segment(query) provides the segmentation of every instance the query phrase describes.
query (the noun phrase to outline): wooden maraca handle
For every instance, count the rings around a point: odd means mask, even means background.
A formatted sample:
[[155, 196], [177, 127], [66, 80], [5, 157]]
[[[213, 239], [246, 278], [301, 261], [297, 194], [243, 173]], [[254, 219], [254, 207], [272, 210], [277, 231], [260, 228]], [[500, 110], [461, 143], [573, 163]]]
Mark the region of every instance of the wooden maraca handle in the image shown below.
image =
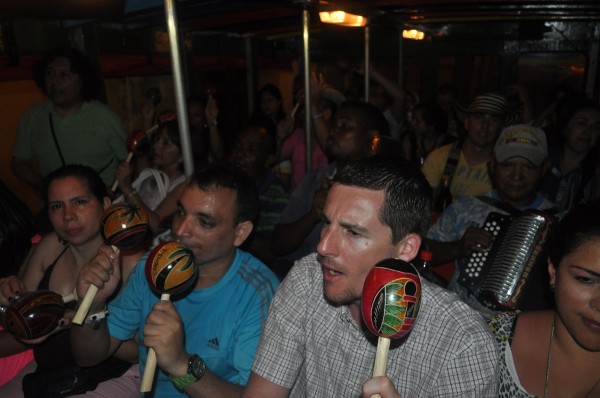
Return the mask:
[[[115, 180], [111, 188], [112, 193], [116, 192], [116, 190], [118, 186], [118, 180], [116, 177]], [[132, 159], [134, 154], [133, 152], [129, 152], [127, 157], [125, 161], [126, 163], [130, 163], [130, 162]]]
[[[74, 317], [72, 323], [79, 325], [82, 325], [88, 313], [92, 303], [98, 291], [98, 287], [92, 284], [89, 287], [87, 292], [80, 304]], [[111, 247], [117, 256], [119, 255], [119, 249], [115, 246], [111, 246]]]
[[[390, 343], [390, 339], [385, 337], [379, 337], [378, 342], [375, 360], [373, 372], [373, 377], [385, 376], [386, 372], [388, 357]], [[371, 395], [371, 398], [381, 398], [379, 394]]]
[[[152, 388], [153, 381], [156, 370], [157, 360], [155, 351], [151, 348], [149, 348], [142, 379], [140, 387], [140, 392], [151, 392]], [[161, 296], [161, 301], [169, 301], [171, 295], [167, 293], [163, 293]]]

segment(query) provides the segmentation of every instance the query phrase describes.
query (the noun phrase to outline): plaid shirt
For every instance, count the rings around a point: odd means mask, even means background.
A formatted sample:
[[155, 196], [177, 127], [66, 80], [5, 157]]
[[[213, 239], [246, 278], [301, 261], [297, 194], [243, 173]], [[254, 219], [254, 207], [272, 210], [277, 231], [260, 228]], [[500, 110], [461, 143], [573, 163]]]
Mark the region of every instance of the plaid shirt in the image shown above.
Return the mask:
[[[254, 372], [276, 384], [291, 389], [290, 397], [361, 397], [362, 384], [371, 377], [375, 356], [377, 339], [362, 332], [352, 318], [347, 306], [333, 306], [324, 299], [322, 287], [322, 271], [316, 260], [316, 254], [312, 254], [298, 261], [287, 276], [274, 297], [266, 327], [263, 332], [253, 368]], [[403, 398], [420, 397], [495, 397], [497, 386], [497, 354], [493, 338], [482, 318], [454, 295], [424, 280], [419, 315], [411, 333], [405, 338], [391, 343], [386, 374], [391, 379]]]

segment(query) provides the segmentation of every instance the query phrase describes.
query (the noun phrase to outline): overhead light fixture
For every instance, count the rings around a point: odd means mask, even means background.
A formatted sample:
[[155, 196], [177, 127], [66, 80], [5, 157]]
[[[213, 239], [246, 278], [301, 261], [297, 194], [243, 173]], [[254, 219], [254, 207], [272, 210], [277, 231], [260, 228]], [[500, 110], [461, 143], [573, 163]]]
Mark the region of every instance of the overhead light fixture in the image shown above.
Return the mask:
[[343, 26], [356, 27], [360, 27], [365, 26], [367, 22], [367, 18], [360, 15], [352, 14], [342, 11], [323, 11], [318, 13], [319, 15], [321, 22], [326, 23], [335, 24]]
[[414, 29], [410, 29], [412, 30], [403, 30], [402, 35], [403, 38], [413, 40], [423, 40], [425, 37], [425, 33], [421, 31]]

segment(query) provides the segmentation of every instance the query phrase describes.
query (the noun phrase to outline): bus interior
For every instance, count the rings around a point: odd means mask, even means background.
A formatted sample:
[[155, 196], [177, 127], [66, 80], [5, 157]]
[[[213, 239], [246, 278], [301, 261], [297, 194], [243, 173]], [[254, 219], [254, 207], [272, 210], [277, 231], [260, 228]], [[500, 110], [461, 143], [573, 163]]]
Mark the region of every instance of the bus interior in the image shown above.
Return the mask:
[[[419, 0], [272, 0], [268, 1], [202, 0], [123, 0], [87, 1], [77, 0], [33, 1], [3, 0], [0, 6], [0, 110], [4, 124], [0, 147], [0, 177], [35, 213], [41, 209], [42, 202], [32, 189], [19, 182], [10, 170], [11, 151], [20, 115], [25, 109], [44, 98], [32, 81], [32, 66], [46, 51], [59, 46], [73, 46], [85, 52], [93, 61], [104, 78], [104, 99], [122, 119], [128, 132], [141, 128], [141, 100], [149, 87], [158, 87], [163, 96], [157, 111], [176, 108], [176, 89], [173, 78], [172, 50], [169, 39], [173, 31], [178, 32], [184, 94], [188, 96], [214, 92], [222, 118], [222, 132], [229, 141], [243, 125], [254, 106], [256, 90], [267, 82], [277, 85], [282, 91], [287, 112], [292, 108], [292, 87], [295, 76], [302, 74], [306, 53], [309, 58], [311, 71], [322, 73], [327, 82], [341, 91], [364, 88], [363, 78], [353, 71], [367, 60], [421, 100], [433, 99], [438, 87], [448, 83], [458, 88], [458, 101], [465, 106], [478, 93], [502, 90], [514, 84], [524, 86], [530, 94], [534, 113], [541, 113], [559, 87], [568, 86], [598, 100], [598, 56], [600, 40], [600, 2], [558, 0]], [[358, 28], [322, 23], [319, 12], [339, 10], [366, 17], [366, 25]], [[404, 31], [421, 31], [422, 40], [405, 39]], [[168, 15], [168, 2], [176, 11], [176, 19]]]

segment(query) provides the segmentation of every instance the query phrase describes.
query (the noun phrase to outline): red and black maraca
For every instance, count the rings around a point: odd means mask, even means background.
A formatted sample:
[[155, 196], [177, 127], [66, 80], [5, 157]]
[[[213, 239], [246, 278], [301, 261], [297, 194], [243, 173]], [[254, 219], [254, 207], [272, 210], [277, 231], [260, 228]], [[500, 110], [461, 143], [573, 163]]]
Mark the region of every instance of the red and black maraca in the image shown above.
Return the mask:
[[[146, 262], [145, 271], [146, 278], [151, 288], [156, 292], [161, 294], [161, 300], [169, 301], [171, 294], [176, 294], [181, 293], [192, 287], [196, 280], [197, 276], [197, 268], [195, 258], [191, 250], [181, 243], [174, 241], [169, 241], [161, 243], [155, 247], [149, 255]], [[140, 389], [141, 392], [149, 392], [152, 388], [152, 384], [156, 368], [156, 354], [153, 349], [149, 349]]]
[[25, 292], [15, 297], [15, 300], [11, 302], [9, 306], [4, 307], [0, 307], [0, 312], [5, 313], [4, 322], [4, 328], [12, 334], [18, 339], [27, 340], [37, 339], [53, 331], [57, 326], [65, 311], [65, 302], [73, 300], [72, 296], [64, 298], [57, 293], [47, 290], [38, 290], [40, 291]]
[[[149, 151], [150, 145], [150, 140], [148, 135], [146, 131], [142, 130], [137, 130], [130, 133], [126, 141], [126, 146], [128, 150], [128, 155], [126, 159], [126, 163], [130, 163], [134, 155], [141, 155]], [[111, 188], [111, 192], [115, 192], [118, 186], [118, 181], [116, 178]]]
[[373, 373], [373, 377], [385, 375], [390, 339], [400, 339], [410, 332], [416, 320], [419, 310], [421, 294], [421, 282], [419, 274], [411, 264], [399, 259], [385, 259], [375, 265], [368, 274], [364, 284], [361, 305], [362, 315], [367, 328], [374, 334], [379, 336], [376, 356]]
[[[145, 210], [123, 203], [112, 204], [105, 212], [101, 220], [101, 233], [106, 243], [112, 247], [116, 254], [118, 254], [118, 249], [128, 250], [133, 248], [139, 244], [145, 239], [149, 226], [149, 221], [148, 216]], [[95, 285], [90, 285], [89, 289], [81, 302], [73, 320], [75, 324], [82, 324], [86, 317], [98, 289]]]

